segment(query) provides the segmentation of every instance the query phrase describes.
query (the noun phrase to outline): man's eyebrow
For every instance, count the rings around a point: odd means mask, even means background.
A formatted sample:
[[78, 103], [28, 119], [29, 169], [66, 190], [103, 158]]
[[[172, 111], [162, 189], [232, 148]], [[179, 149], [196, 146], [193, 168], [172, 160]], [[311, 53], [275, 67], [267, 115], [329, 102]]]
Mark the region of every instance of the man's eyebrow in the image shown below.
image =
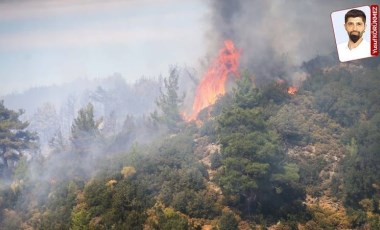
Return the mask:
[[364, 24], [364, 22], [354, 22], [350, 21], [346, 23], [349, 24], [355, 24], [353, 23], [360, 24]]

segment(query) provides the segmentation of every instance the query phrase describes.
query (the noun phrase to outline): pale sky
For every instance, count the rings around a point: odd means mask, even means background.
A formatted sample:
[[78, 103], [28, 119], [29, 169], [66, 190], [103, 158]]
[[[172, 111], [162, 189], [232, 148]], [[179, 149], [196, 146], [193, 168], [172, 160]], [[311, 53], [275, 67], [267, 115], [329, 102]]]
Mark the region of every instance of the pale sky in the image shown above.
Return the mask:
[[100, 78], [109, 76], [115, 73], [119, 73], [129, 82], [133, 82], [142, 76], [155, 77], [161, 74], [166, 77], [170, 65], [185, 65], [195, 67], [205, 53], [205, 38], [207, 5], [201, 0], [103, 0], [17, 0], [13, 1], [0, 1], [0, 96], [12, 92], [21, 92], [27, 88], [44, 85], [60, 84], [80, 77], [93, 78]]

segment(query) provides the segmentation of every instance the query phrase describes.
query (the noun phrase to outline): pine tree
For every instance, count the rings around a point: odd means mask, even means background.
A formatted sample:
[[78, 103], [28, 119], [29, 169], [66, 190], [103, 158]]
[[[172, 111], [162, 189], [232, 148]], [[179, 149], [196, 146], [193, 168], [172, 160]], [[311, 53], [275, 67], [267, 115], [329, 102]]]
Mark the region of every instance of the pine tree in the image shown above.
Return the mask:
[[[293, 184], [297, 182], [299, 178], [297, 165], [291, 164], [287, 164], [278, 134], [269, 127], [266, 119], [265, 108], [270, 103], [276, 103], [275, 101], [271, 102], [264, 98], [262, 92], [254, 87], [251, 80], [247, 76], [243, 76], [243, 78], [237, 83], [237, 87], [234, 91], [232, 97], [232, 104], [227, 108], [223, 109], [217, 120], [217, 131], [219, 142], [221, 145], [221, 159], [222, 165], [215, 178], [217, 183], [219, 184], [227, 200], [241, 211], [243, 215], [261, 214], [282, 215], [279, 211], [281, 209], [285, 210], [287, 204], [291, 204], [293, 200], [298, 198], [300, 192], [293, 188]], [[287, 194], [293, 192], [297, 195], [291, 197]]]
[[11, 172], [12, 168], [12, 163], [17, 162], [24, 154], [22, 153], [26, 150], [31, 149], [37, 146], [37, 142], [38, 138], [37, 135], [26, 130], [29, 124], [28, 122], [22, 122], [19, 118], [23, 113], [22, 109], [17, 112], [8, 109], [4, 106], [3, 101], [0, 101], [0, 173], [4, 176], [9, 176]]
[[77, 119], [75, 119], [71, 129], [71, 141], [73, 146], [78, 153], [82, 154], [88, 152], [88, 149], [91, 145], [99, 133], [98, 129], [98, 125], [94, 119], [93, 105], [89, 102], [87, 106], [79, 110]]
[[160, 90], [160, 95], [156, 103], [157, 106], [160, 110], [159, 114], [156, 110], [152, 115], [152, 118], [157, 121], [166, 125], [170, 131], [175, 131], [173, 132], [179, 131], [180, 125], [183, 120], [180, 114], [180, 107], [184, 98], [184, 94], [181, 98], [178, 94], [178, 88], [179, 90], [178, 84], [179, 74], [177, 68], [171, 68], [169, 77], [164, 79], [165, 91]]

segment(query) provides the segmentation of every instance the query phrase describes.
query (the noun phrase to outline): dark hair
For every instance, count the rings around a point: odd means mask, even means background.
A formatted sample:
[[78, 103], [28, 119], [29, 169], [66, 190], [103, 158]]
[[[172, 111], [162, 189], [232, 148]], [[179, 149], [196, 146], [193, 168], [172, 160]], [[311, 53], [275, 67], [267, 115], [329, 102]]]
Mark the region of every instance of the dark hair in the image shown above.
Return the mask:
[[357, 17], [361, 17], [364, 23], [366, 23], [366, 16], [364, 12], [360, 10], [356, 9], [353, 9], [349, 11], [345, 14], [345, 23], [347, 23], [348, 19], [348, 18], [353, 17], [353, 18]]

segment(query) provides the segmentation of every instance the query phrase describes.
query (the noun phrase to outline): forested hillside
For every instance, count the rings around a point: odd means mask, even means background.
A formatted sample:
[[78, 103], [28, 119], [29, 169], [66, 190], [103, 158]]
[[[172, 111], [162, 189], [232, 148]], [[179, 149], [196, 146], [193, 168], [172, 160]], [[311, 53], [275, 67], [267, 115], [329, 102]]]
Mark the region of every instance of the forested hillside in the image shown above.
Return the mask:
[[93, 104], [89, 103], [82, 107], [73, 119], [68, 138], [58, 134], [49, 140], [50, 154], [45, 156], [38, 148], [38, 135], [44, 134], [27, 131], [28, 122], [19, 121], [22, 111], [13, 111], [0, 103], [0, 229], [246, 229], [380, 229], [380, 62], [376, 58], [344, 64], [333, 62], [330, 57], [318, 57], [302, 65], [308, 77], [293, 95], [288, 92], [289, 84], [285, 81], [274, 81], [257, 87], [254, 73], [243, 73], [236, 81], [231, 91], [220, 97], [214, 105], [202, 110], [195, 121], [185, 121], [182, 114], [184, 98], [178, 89], [179, 73], [173, 68], [166, 77], [155, 101], [157, 110], [144, 116], [127, 115], [119, 132], [106, 132], [107, 120], [100, 120], [95, 116]]

